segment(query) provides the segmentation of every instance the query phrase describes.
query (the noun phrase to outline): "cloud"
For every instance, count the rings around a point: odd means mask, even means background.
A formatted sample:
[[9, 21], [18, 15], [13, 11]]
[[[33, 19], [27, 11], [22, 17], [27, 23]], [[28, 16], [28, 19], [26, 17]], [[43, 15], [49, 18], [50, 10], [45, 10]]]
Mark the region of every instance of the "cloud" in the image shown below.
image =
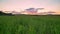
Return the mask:
[[6, 9], [12, 10], [16, 9], [17, 10], [21, 8], [22, 9], [28, 8], [31, 7], [37, 8], [40, 7], [38, 8], [42, 7], [45, 8], [49, 10], [58, 10], [58, 9], [60, 6], [59, 2], [60, 0], [0, 0], [0, 9], [4, 9], [8, 10]]

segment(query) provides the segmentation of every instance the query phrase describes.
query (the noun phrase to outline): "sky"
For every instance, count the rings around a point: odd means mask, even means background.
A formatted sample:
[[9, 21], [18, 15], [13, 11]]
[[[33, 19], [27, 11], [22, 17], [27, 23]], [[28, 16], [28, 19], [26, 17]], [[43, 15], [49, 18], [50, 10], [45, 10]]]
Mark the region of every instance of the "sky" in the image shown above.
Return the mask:
[[60, 12], [60, 0], [0, 0], [0, 10], [12, 10], [10, 11], [14, 10], [18, 10], [17, 11], [23, 10], [29, 8], [45, 8], [46, 10], [57, 11], [55, 12]]

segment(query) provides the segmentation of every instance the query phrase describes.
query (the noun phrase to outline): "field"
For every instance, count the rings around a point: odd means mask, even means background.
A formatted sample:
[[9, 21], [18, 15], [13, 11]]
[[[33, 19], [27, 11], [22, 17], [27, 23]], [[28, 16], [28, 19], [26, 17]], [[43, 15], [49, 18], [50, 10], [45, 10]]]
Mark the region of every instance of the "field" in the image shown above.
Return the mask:
[[50, 16], [52, 15], [46, 16], [30, 16], [22, 15], [20, 16], [0, 16], [0, 34], [60, 34], [60, 16]]

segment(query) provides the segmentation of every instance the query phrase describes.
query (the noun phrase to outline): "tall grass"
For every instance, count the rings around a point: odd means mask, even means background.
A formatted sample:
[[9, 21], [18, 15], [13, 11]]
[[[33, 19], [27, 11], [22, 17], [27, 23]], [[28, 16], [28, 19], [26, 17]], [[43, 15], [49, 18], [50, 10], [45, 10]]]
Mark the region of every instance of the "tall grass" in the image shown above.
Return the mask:
[[60, 16], [28, 16], [23, 15], [19, 16], [0, 16], [0, 34], [60, 34]]

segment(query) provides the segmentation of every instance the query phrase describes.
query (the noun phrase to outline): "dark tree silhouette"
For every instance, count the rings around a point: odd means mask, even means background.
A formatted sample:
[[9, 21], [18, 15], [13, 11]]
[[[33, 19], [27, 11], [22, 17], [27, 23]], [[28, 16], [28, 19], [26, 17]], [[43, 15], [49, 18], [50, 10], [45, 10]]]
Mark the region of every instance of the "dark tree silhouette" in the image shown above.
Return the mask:
[[2, 11], [0, 11], [0, 15], [12, 15], [12, 13], [5, 13]]

